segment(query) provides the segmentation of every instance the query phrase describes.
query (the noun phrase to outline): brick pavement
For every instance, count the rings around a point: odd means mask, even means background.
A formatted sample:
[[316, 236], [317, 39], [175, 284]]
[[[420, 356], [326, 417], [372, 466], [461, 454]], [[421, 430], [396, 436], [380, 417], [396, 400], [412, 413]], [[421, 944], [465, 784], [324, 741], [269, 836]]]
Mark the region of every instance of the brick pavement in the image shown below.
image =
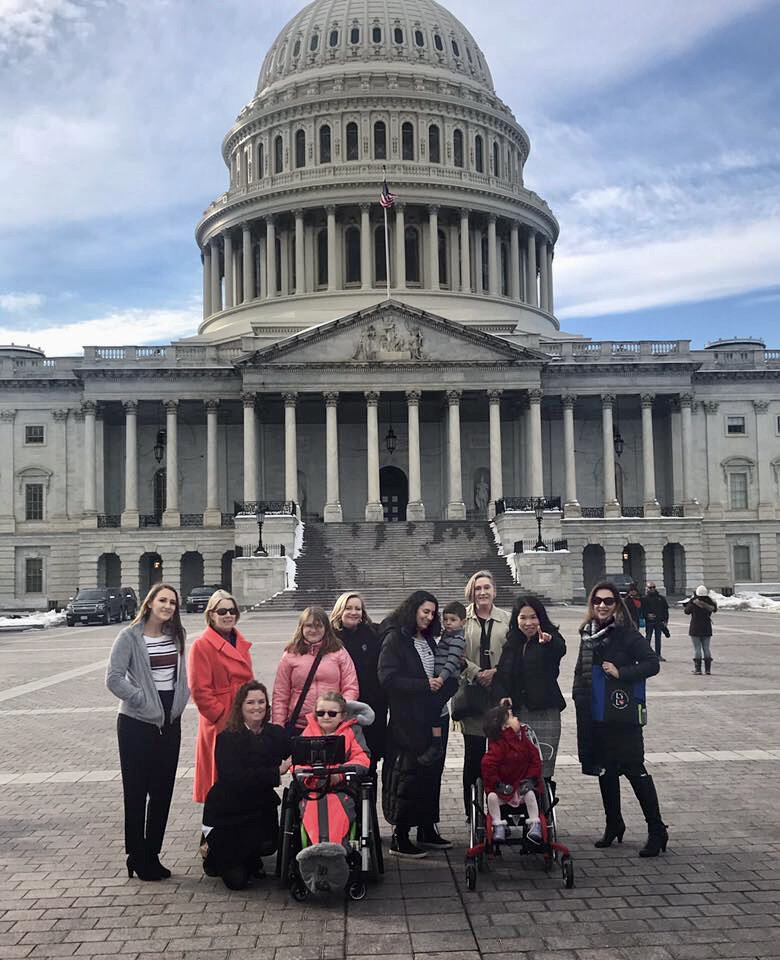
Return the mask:
[[[533, 859], [508, 850], [470, 893], [465, 887], [462, 864], [467, 831], [459, 811], [459, 736], [453, 736], [444, 785], [442, 831], [457, 843], [450, 852], [407, 865], [386, 857], [387, 874], [362, 903], [311, 900], [299, 905], [269, 879], [244, 892], [232, 892], [202, 874], [196, 848], [200, 820], [190, 795], [195, 712], [185, 713], [181, 766], [163, 858], [175, 874], [170, 881], [150, 885], [125, 877], [121, 835], [121, 796], [115, 738], [115, 705], [97, 669], [56, 682], [58, 675], [100, 662], [110, 647], [112, 632], [103, 627], [0, 635], [0, 957], [101, 957], [232, 960], [330, 960], [366, 958], [433, 960], [611, 959], [616, 958], [780, 957], [780, 666], [774, 656], [780, 619], [765, 614], [723, 614], [718, 616], [713, 678], [693, 678], [682, 618], [676, 616], [661, 675], [651, 682], [646, 742], [671, 838], [667, 855], [648, 861], [635, 856], [645, 833], [639, 808], [624, 788], [625, 843], [602, 852], [591, 845], [603, 826], [597, 784], [576, 767], [573, 709], [566, 710], [558, 771], [561, 835], [576, 857], [576, 887], [568, 892]], [[259, 615], [242, 622], [254, 646], [256, 674], [269, 682], [295, 617]], [[554, 612], [571, 644], [561, 677], [564, 693], [570, 689], [579, 611], [559, 607]], [[742, 809], [731, 814], [727, 792], [735, 787]], [[733, 760], [723, 760], [722, 751], [737, 750]]]

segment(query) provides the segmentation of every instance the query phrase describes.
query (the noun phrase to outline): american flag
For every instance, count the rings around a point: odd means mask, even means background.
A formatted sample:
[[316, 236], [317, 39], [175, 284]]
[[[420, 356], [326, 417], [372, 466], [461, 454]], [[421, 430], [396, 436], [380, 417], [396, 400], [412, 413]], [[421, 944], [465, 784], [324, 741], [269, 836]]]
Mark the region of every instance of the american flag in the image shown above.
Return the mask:
[[380, 196], [380, 205], [386, 209], [391, 208], [394, 204], [396, 197], [389, 189], [386, 178], [383, 183], [382, 190]]

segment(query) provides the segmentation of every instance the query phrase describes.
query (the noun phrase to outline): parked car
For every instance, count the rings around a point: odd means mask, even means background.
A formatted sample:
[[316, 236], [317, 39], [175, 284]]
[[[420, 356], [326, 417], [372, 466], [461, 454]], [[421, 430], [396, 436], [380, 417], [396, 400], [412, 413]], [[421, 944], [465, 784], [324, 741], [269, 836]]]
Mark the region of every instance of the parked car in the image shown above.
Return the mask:
[[625, 597], [627, 594], [629, 589], [635, 582], [634, 578], [626, 574], [620, 573], [616, 573], [612, 574], [607, 574], [605, 578], [608, 581], [612, 582], [617, 588], [621, 597]]
[[132, 587], [122, 586], [119, 591], [122, 598], [122, 619], [132, 620], [136, 615], [138, 607], [138, 601], [136, 593]]
[[98, 588], [79, 590], [66, 606], [66, 622], [68, 626], [73, 626], [77, 623], [86, 624], [92, 622], [101, 622], [107, 624], [113, 621], [118, 622], [122, 620], [123, 606], [123, 599], [119, 588]]
[[191, 590], [185, 601], [185, 608], [187, 613], [203, 612], [208, 604], [208, 600], [215, 591], [223, 588], [219, 586], [207, 586], [203, 585], [194, 587]]

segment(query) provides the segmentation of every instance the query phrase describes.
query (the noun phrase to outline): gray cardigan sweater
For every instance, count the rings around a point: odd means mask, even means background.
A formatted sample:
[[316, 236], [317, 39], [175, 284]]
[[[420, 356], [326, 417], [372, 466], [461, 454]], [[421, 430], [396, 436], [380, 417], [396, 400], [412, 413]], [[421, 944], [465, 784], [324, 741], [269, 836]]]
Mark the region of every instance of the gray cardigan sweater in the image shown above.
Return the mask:
[[[118, 634], [110, 653], [106, 674], [106, 687], [120, 700], [119, 713], [161, 727], [164, 723], [164, 712], [161, 700], [154, 683], [149, 657], [144, 639], [144, 622], [127, 626]], [[186, 658], [179, 653], [171, 714], [171, 721], [180, 717], [189, 699], [189, 692], [186, 668]]]

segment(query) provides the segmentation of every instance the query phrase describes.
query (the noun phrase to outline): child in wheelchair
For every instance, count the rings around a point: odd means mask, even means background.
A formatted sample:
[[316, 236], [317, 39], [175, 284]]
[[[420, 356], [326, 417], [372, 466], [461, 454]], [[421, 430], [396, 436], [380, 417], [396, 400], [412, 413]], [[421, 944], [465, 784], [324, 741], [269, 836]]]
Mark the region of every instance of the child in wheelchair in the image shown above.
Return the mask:
[[526, 814], [527, 839], [536, 844], [541, 843], [543, 834], [539, 814], [539, 804], [537, 793], [543, 795], [542, 767], [539, 750], [526, 733], [523, 725], [508, 705], [502, 704], [488, 711], [484, 721], [484, 730], [489, 742], [488, 749], [481, 762], [482, 776], [487, 809], [492, 821], [493, 839], [499, 842], [507, 838], [507, 822], [502, 817], [502, 806], [517, 808], [524, 806]]

